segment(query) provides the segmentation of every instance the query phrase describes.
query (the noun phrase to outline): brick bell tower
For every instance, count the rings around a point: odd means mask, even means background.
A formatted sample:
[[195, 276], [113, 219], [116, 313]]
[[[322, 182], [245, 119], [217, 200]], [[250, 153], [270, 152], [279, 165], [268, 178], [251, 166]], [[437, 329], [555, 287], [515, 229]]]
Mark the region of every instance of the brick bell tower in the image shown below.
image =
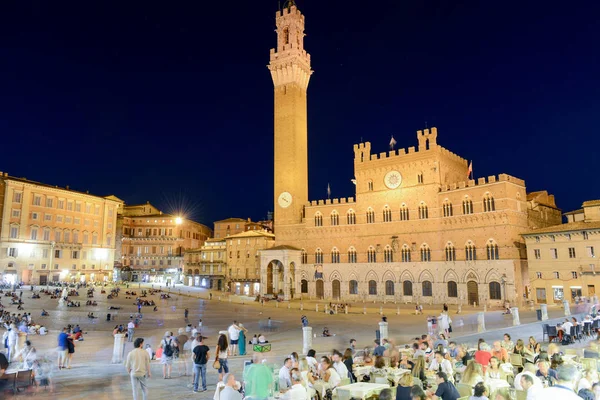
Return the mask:
[[274, 218], [275, 232], [278, 226], [291, 225], [301, 223], [304, 205], [308, 202], [307, 115], [307, 89], [311, 74], [310, 56], [304, 49], [304, 36], [305, 18], [297, 8], [293, 0], [288, 0], [283, 10], [276, 12], [277, 48], [270, 51], [270, 62], [268, 66], [274, 85]]

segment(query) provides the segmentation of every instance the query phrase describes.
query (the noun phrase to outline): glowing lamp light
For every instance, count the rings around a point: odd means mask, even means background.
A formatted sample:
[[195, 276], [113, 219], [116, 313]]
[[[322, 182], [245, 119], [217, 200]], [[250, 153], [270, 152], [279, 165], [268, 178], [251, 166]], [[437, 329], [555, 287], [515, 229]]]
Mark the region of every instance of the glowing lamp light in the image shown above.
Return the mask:
[[175, 220], [176, 224], [180, 225], [178, 224], [182, 224], [183, 220], [181, 217], [175, 217], [177, 218]]

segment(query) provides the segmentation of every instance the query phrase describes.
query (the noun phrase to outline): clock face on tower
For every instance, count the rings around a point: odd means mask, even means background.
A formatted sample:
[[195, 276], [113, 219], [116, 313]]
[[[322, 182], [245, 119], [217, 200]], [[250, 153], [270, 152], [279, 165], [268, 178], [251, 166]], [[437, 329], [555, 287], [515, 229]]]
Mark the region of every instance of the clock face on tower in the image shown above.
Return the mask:
[[292, 195], [288, 192], [283, 192], [279, 195], [278, 199], [278, 203], [281, 208], [285, 208], [289, 207], [292, 203]]
[[402, 180], [402, 178], [401, 174], [397, 171], [393, 170], [394, 171], [390, 171], [385, 175], [384, 180], [385, 185], [390, 189], [394, 189], [398, 188], [401, 184]]

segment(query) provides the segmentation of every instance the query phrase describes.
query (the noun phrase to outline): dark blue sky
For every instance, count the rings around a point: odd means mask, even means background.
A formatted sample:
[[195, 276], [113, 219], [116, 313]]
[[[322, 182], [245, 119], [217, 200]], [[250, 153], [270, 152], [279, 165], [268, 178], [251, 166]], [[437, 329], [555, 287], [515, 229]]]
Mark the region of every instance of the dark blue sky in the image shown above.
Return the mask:
[[[4, 1], [0, 6], [1, 81], [0, 94], [1, 169], [13, 175], [104, 195], [114, 193], [130, 204], [149, 201], [166, 211], [182, 203], [203, 223], [231, 216], [262, 218], [273, 208], [272, 167], [273, 104], [271, 79], [268, 71], [269, 49], [275, 45], [274, 18], [278, 1], [98, 1], [60, 2]], [[558, 206], [567, 211], [579, 207], [584, 200], [600, 198], [598, 175], [600, 96], [600, 9], [598, 2], [384, 1], [377, 2], [297, 0], [307, 22], [306, 49], [311, 53], [314, 72], [309, 88], [309, 170], [311, 199], [325, 198], [328, 181], [334, 197], [353, 196], [352, 145], [362, 138], [371, 141], [375, 152], [385, 151], [392, 133], [402, 148], [416, 145], [415, 131], [427, 125], [439, 127], [438, 143], [473, 162], [476, 177], [506, 172], [526, 180], [528, 191], [546, 189], [556, 195]]]

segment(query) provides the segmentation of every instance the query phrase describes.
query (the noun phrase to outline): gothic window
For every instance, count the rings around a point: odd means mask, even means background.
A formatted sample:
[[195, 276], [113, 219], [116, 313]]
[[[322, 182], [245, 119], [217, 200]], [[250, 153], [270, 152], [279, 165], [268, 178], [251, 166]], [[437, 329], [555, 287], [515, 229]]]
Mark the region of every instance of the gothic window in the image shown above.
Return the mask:
[[388, 262], [389, 263], [393, 262], [393, 250], [388, 244], [384, 250], [384, 262]]
[[410, 262], [411, 260], [411, 253], [410, 248], [406, 245], [405, 244], [402, 248], [401, 253], [401, 258], [402, 262]]
[[501, 300], [501, 288], [500, 283], [496, 282], [490, 282], [489, 285], [489, 295], [490, 300]]
[[423, 174], [424, 173], [419, 173], [417, 176], [417, 180], [418, 184], [422, 184], [424, 183]]
[[472, 200], [471, 200], [467, 198], [464, 199], [462, 204], [463, 206], [463, 214], [472, 214], [473, 212], [473, 205]]
[[423, 281], [422, 284], [422, 295], [425, 297], [431, 297], [432, 295], [432, 283], [429, 281]]
[[465, 245], [465, 259], [468, 261], [472, 261], [476, 260], [476, 249], [474, 244], [470, 241]]
[[483, 197], [484, 212], [488, 212], [495, 211], [495, 204], [493, 196], [492, 196], [488, 193]]
[[368, 283], [369, 296], [370, 295], [377, 295], [377, 282], [374, 280], [370, 280]]
[[367, 219], [367, 223], [374, 223], [375, 221], [375, 214], [374, 212], [370, 207], [367, 211], [366, 215]]
[[404, 281], [403, 284], [403, 295], [408, 296], [412, 296], [413, 294], [412, 282], [410, 281]]
[[448, 243], [445, 248], [445, 257], [446, 261], [456, 261], [456, 256], [455, 249], [452, 243]]
[[308, 293], [308, 281], [304, 279], [302, 279], [301, 282], [301, 293]]
[[350, 225], [356, 224], [356, 216], [354, 211], [353, 210], [349, 210], [347, 213], [347, 224]]
[[339, 263], [340, 261], [340, 254], [338, 249], [337, 248], [333, 248], [331, 252], [331, 263]]
[[370, 246], [367, 253], [368, 257], [368, 262], [371, 263], [375, 263], [376, 261], [376, 253], [375, 249], [371, 246]]
[[356, 263], [357, 261], [357, 255], [356, 251], [354, 247], [351, 247], [348, 251], [348, 263]]
[[331, 213], [330, 220], [331, 218], [331, 224], [332, 226], [336, 226], [339, 225], [339, 215], [336, 210]]
[[400, 211], [400, 219], [401, 221], [405, 221], [409, 220], [409, 210], [406, 204], [402, 204]]
[[283, 33], [284, 45], [290, 44], [289, 43], [289, 39], [290, 35], [289, 32], [289, 28], [285, 27], [287, 28], [284, 28]]
[[307, 264], [308, 262], [308, 256], [304, 248], [303, 250], [302, 248], [301, 253], [301, 260], [302, 264]]
[[491, 241], [486, 245], [487, 256], [487, 260], [498, 260], [499, 258], [499, 252], [497, 244]]
[[354, 294], [354, 295], [358, 294], [358, 282], [355, 280], [351, 280], [349, 283], [349, 294]]
[[319, 247], [315, 252], [315, 263], [318, 264], [322, 264], [323, 262], [323, 254], [321, 249]]
[[419, 207], [419, 219], [428, 219], [428, 207], [422, 202]]
[[374, 181], [370, 180], [368, 182], [368, 191], [373, 191], [373, 182]]
[[387, 280], [385, 283], [385, 294], [388, 296], [393, 296], [394, 294], [394, 282], [390, 280]]
[[445, 217], [449, 217], [453, 215], [453, 211], [452, 204], [449, 200], [446, 200], [443, 204], [443, 216]]
[[429, 247], [425, 244], [423, 245], [422, 245], [420, 250], [421, 256], [421, 262], [430, 262], [431, 260], [431, 251]]
[[316, 213], [314, 218], [315, 220], [315, 226], [319, 227], [323, 225], [323, 221], [322, 214], [320, 213]]
[[448, 281], [447, 284], [448, 297], [450, 298], [454, 298], [458, 297], [457, 287], [457, 283], [454, 281]]
[[391, 222], [392, 220], [392, 211], [388, 208], [390, 207], [386, 206], [383, 211], [383, 221], [386, 222]]

